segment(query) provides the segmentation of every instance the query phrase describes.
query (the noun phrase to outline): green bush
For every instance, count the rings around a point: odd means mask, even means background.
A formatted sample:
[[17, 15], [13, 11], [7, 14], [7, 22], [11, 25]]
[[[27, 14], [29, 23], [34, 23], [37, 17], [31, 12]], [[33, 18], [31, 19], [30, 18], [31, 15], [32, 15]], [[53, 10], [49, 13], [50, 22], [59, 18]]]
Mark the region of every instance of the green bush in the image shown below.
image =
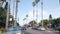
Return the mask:
[[1, 32], [0, 30], [0, 34], [3, 34], [2, 30]]

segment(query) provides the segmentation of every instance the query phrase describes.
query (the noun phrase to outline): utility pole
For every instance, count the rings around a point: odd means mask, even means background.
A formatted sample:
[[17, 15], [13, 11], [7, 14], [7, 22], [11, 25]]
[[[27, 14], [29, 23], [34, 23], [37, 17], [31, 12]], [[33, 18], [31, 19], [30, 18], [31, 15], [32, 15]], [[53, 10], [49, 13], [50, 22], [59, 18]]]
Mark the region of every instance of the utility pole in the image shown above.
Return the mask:
[[16, 0], [16, 8], [15, 17], [15, 21], [14, 26], [16, 26], [17, 20], [17, 16], [18, 8], [18, 4], [19, 0]]
[[10, 0], [8, 0], [8, 5], [7, 9], [6, 20], [6, 27], [5, 25], [7, 31], [8, 28], [9, 18], [9, 17], [10, 5]]
[[43, 0], [42, 0], [41, 5], [41, 14], [42, 26], [43, 28]]

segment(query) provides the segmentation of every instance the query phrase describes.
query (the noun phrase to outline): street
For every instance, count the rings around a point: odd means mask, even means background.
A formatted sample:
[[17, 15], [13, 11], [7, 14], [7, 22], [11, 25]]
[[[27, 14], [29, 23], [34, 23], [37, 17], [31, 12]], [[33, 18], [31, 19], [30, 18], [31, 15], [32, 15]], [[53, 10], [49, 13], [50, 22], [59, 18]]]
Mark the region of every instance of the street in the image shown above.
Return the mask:
[[57, 31], [53, 31], [47, 30], [45, 31], [33, 30], [31, 28], [27, 28], [29, 29], [23, 31], [24, 33], [25, 34], [58, 34], [58, 32]]

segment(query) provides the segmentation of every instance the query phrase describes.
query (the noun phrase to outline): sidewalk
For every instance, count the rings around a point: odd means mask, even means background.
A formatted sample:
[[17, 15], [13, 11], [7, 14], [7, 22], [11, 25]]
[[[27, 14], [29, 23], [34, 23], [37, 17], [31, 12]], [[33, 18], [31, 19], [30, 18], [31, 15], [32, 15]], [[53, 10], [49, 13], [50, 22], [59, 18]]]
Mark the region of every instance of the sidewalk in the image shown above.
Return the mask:
[[52, 29], [48, 29], [45, 31], [52, 32], [52, 31], [58, 33], [60, 31]]

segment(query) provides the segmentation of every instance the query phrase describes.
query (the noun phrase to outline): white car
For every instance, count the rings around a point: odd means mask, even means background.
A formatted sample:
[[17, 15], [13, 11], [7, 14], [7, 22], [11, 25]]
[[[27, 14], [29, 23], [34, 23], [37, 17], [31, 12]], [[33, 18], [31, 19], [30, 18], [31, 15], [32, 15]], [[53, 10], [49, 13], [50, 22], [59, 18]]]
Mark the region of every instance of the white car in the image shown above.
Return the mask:
[[40, 29], [45, 31], [46, 29], [44, 27], [40, 27], [42, 28]]
[[6, 30], [8, 31], [3, 34], [21, 34], [21, 27], [17, 26], [18, 27], [11, 27]]
[[47, 30], [43, 27], [39, 27], [38, 30], [46, 31], [44, 30]]

